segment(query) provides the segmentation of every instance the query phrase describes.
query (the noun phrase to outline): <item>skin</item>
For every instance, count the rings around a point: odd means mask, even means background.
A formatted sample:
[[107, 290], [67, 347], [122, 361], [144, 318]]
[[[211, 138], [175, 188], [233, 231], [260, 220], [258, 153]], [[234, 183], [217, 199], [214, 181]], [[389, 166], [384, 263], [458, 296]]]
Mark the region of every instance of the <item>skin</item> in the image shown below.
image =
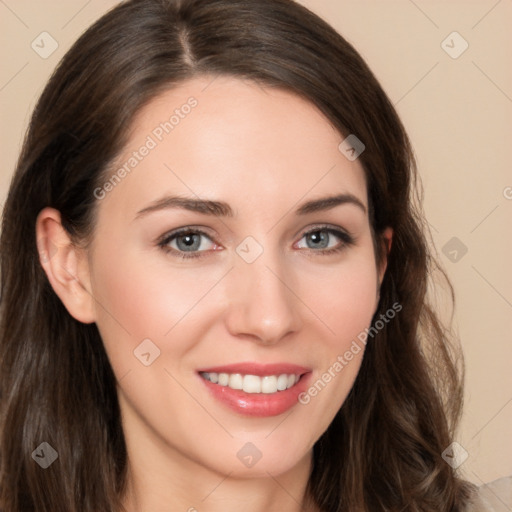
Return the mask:
[[[130, 139], [116, 165], [122, 165], [162, 121], [193, 96], [199, 104], [118, 184], [98, 202], [97, 218], [92, 241], [86, 248], [73, 245], [62, 227], [59, 212], [48, 207], [38, 216], [37, 231], [42, 253], [52, 247], [54, 256], [40, 259], [52, 285], [72, 316], [83, 322], [96, 322], [115, 374], [129, 459], [129, 487], [123, 503], [128, 511], [192, 511], [299, 512], [311, 467], [312, 447], [331, 422], [355, 382], [364, 351], [360, 351], [326, 387], [306, 405], [298, 404], [282, 415], [265, 418], [249, 417], [234, 412], [212, 398], [195, 372], [198, 368], [246, 361], [295, 363], [311, 368], [313, 383], [347, 350], [359, 333], [369, 326], [378, 302], [378, 289], [387, 263], [376, 264], [368, 216], [365, 210], [350, 202], [301, 216], [295, 212], [304, 202], [338, 194], [353, 194], [367, 209], [367, 192], [363, 169], [357, 159], [352, 163], [337, 148], [343, 138], [313, 105], [293, 94], [228, 77], [201, 77], [184, 83], [151, 101], [134, 120]], [[162, 209], [137, 217], [138, 212], [167, 194], [228, 202], [234, 216], [218, 217], [176, 208]], [[184, 226], [200, 227], [210, 238], [202, 238], [202, 258], [183, 259], [157, 245], [158, 237]], [[303, 234], [325, 224], [349, 232], [355, 240], [351, 245], [325, 232], [330, 247], [343, 247], [330, 255]], [[134, 357], [134, 350], [148, 337], [161, 353], [148, 367]], [[248, 235], [255, 239], [264, 252], [249, 264], [235, 250]], [[263, 456], [251, 469], [242, 464], [236, 454], [248, 441], [255, 445]], [[385, 237], [389, 245], [392, 231], [386, 230]], [[177, 251], [177, 240], [170, 245]]]

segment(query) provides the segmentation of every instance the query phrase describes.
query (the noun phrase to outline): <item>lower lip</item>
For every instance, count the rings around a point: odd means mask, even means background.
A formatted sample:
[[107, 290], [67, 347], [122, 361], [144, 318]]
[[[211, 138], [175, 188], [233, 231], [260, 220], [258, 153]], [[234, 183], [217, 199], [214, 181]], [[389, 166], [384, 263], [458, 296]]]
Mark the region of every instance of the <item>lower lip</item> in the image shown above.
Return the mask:
[[307, 389], [309, 378], [312, 373], [308, 373], [301, 376], [300, 380], [291, 388], [271, 394], [257, 393], [247, 393], [241, 390], [234, 390], [227, 386], [222, 386], [211, 382], [198, 375], [201, 380], [215, 398], [235, 412], [246, 416], [261, 417], [265, 417], [276, 416], [287, 411], [298, 403], [298, 396]]

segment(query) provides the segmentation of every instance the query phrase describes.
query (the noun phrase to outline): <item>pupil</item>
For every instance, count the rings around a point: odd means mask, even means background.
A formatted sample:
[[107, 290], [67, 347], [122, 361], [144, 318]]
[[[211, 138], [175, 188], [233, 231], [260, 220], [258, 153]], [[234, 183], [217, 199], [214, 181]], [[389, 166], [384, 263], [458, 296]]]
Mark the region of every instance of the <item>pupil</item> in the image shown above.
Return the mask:
[[315, 232], [310, 234], [310, 239], [313, 244], [317, 247], [320, 246], [322, 247], [326, 247], [328, 243], [328, 236], [326, 232], [324, 231], [317, 231]]

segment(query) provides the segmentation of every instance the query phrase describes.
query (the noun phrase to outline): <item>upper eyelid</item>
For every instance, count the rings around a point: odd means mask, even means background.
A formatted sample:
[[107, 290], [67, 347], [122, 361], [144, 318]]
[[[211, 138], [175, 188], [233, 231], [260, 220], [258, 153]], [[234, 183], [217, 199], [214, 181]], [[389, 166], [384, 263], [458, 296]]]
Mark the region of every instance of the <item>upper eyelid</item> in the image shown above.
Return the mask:
[[338, 226], [330, 224], [317, 224], [300, 231], [299, 232], [302, 236], [311, 232], [319, 231], [320, 230], [333, 231], [337, 231], [345, 233], [348, 235], [352, 236], [349, 230], [340, 226]]
[[209, 238], [214, 242], [212, 235], [208, 233], [206, 229], [192, 226], [187, 226], [175, 229], [167, 232], [157, 238], [157, 242], [161, 243], [174, 238], [182, 234], [190, 233], [203, 235]]

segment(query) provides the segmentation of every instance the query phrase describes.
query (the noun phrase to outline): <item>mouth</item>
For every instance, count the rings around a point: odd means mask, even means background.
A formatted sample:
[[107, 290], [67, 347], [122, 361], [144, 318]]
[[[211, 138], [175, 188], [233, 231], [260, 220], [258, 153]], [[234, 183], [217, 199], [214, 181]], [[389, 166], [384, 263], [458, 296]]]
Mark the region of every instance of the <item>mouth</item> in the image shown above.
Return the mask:
[[222, 404], [242, 415], [257, 416], [261, 417], [278, 415], [286, 411], [298, 403], [298, 396], [307, 386], [307, 382], [311, 374], [311, 369], [297, 365], [285, 364], [262, 365], [257, 363], [240, 363], [226, 366], [202, 369], [197, 371], [200, 378], [212, 396]]

